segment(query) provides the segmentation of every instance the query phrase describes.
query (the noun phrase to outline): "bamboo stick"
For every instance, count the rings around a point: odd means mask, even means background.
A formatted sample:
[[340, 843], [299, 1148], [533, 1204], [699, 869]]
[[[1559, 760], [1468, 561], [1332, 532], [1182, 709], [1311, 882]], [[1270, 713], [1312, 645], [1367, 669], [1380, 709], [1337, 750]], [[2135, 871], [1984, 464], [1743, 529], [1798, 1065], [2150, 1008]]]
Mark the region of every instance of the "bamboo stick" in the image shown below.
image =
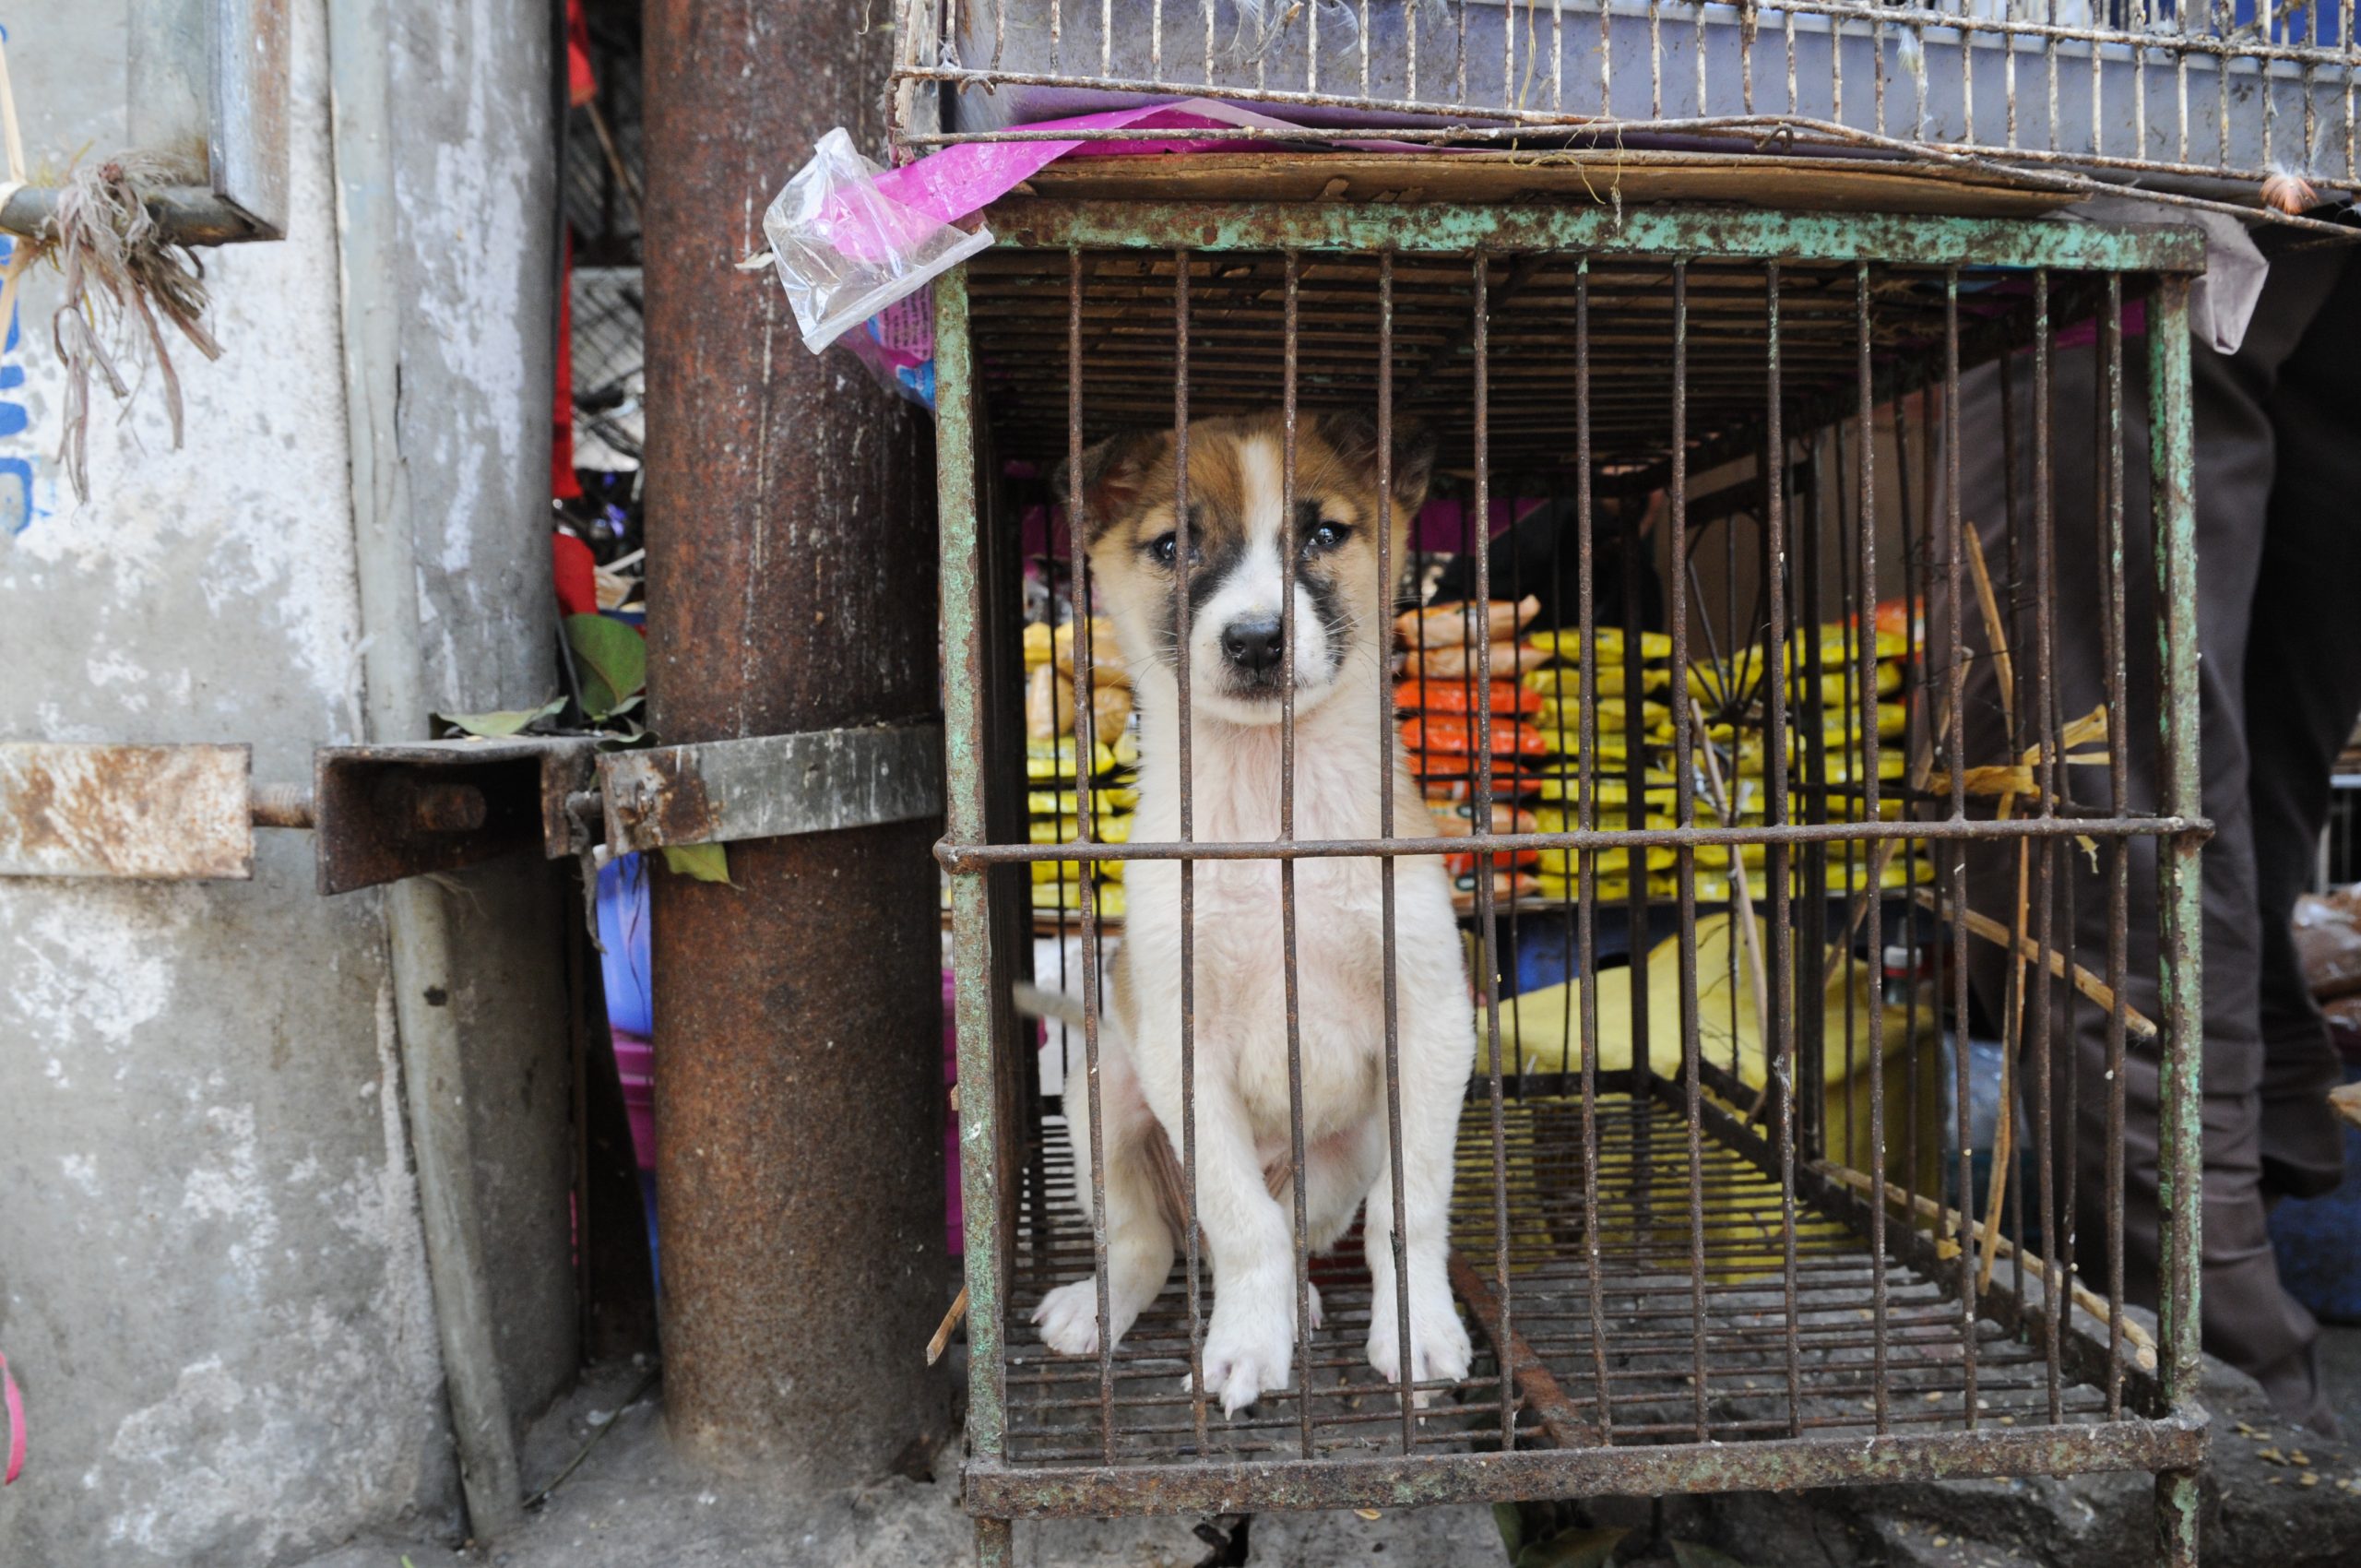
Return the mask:
[[[1923, 1194], [1909, 1194], [1891, 1181], [1881, 1182], [1888, 1202], [1897, 1206], [1907, 1206], [1917, 1217], [1934, 1221], [1937, 1256], [1947, 1261], [1960, 1254], [1959, 1243], [1948, 1238], [1955, 1234], [1961, 1217], [1957, 1210], [1938, 1204]], [[2155, 1340], [2142, 1325], [2127, 1318], [2123, 1325], [2125, 1341], [2133, 1348], [2133, 1359], [2143, 1371], [2154, 1372], [2158, 1363]], [[1880, 1184], [1863, 1171], [1825, 1160], [1815, 1160], [1813, 1166], [1821, 1174], [1865, 1195], [1873, 1194]], [[2112, 1322], [2110, 1303], [2066, 1270], [2070, 1296], [2073, 1303], [2104, 1324]], [[2004, 1238], [1989, 1238], [2005, 1253], [2012, 1256], [2017, 1249]], [[1980, 1241], [1990, 1235], [1982, 1225], [1975, 1225], [1971, 1240]], [[2053, 1270], [2063, 1270], [2063, 1264], [2052, 1264]]]

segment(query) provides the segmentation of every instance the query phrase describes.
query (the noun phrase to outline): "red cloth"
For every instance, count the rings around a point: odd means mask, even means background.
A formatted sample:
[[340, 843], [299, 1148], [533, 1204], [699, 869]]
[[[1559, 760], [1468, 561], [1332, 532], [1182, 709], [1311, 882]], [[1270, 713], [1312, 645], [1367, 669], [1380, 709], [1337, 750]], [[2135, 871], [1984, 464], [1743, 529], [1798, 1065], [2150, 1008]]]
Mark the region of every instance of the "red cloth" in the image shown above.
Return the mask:
[[599, 613], [594, 570], [594, 556], [585, 540], [563, 531], [552, 531], [553, 576], [562, 615]]
[[552, 459], [552, 495], [556, 500], [575, 500], [584, 493], [574, 469], [571, 354], [571, 232], [562, 234], [562, 263], [555, 351], [555, 377]]
[[[583, 493], [573, 466], [573, 422], [570, 339], [571, 231], [562, 232], [562, 265], [557, 337], [553, 441], [552, 456], [552, 495], [558, 500], [578, 499]], [[593, 101], [598, 85], [589, 54], [589, 40], [582, 0], [566, 0], [566, 24], [569, 102], [576, 108]]]
[[577, 108], [596, 97], [597, 83], [589, 53], [589, 40], [582, 0], [567, 0], [567, 36], [569, 101]]

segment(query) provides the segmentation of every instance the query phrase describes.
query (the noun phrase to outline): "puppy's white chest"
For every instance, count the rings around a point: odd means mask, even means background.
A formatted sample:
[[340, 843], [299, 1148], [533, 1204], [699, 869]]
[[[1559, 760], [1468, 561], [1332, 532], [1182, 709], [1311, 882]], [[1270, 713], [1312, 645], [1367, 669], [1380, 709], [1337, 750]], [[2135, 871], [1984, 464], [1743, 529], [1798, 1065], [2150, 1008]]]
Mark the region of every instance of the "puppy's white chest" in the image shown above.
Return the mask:
[[[1378, 868], [1371, 860], [1311, 857], [1293, 861], [1292, 944], [1295, 1035], [1299, 1045], [1307, 1134], [1314, 1137], [1358, 1118], [1374, 1090], [1382, 1037], [1381, 894]], [[1287, 880], [1276, 861], [1208, 861], [1195, 871], [1194, 920], [1199, 1038], [1221, 1056], [1255, 1126], [1258, 1141], [1285, 1137], [1289, 1123]], [[1192, 778], [1196, 834], [1201, 839], [1250, 842], [1276, 840], [1282, 821], [1275, 736], [1250, 736], [1242, 747], [1213, 749]], [[1302, 747], [1296, 757], [1293, 837], [1299, 840], [1377, 837], [1376, 757], [1339, 757], [1335, 748]], [[1145, 814], [1164, 803], [1152, 799], [1157, 779], [1142, 802]]]

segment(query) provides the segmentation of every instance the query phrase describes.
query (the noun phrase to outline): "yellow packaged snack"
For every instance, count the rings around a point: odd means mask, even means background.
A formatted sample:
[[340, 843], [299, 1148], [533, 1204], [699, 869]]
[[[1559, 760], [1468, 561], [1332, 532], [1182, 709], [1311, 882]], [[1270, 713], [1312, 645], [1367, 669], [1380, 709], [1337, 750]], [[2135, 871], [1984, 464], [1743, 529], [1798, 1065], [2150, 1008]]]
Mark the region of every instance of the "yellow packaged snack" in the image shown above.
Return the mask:
[[[1579, 702], [1584, 690], [1594, 690], [1600, 700], [1627, 696], [1627, 672], [1619, 664], [1607, 665], [1587, 673], [1576, 664], [1553, 662], [1525, 671], [1521, 677], [1524, 686], [1548, 700], [1556, 700], [1570, 706]], [[1670, 671], [1660, 664], [1643, 669], [1640, 684], [1643, 692], [1665, 689], [1670, 686]]]
[[[1531, 721], [1544, 730], [1560, 729], [1578, 736], [1581, 723], [1579, 697], [1570, 695], [1563, 699], [1546, 697]], [[1602, 737], [1625, 734], [1628, 717], [1628, 701], [1621, 696], [1601, 698], [1596, 704], [1596, 725]], [[1672, 715], [1668, 705], [1651, 700], [1643, 700], [1642, 721], [1647, 731], [1669, 724]]]
[[[1060, 816], [1069, 819], [1076, 818], [1080, 809], [1078, 790], [1066, 789], [1054, 790], [1032, 790], [1027, 793], [1027, 810], [1036, 816]], [[1106, 784], [1096, 786], [1090, 790], [1094, 814], [1102, 817], [1136, 809], [1138, 799], [1137, 788], [1130, 784]]]
[[[1526, 646], [1570, 663], [1580, 662], [1584, 643], [1579, 625], [1529, 632], [1524, 640]], [[1603, 625], [1595, 627], [1596, 654], [1602, 664], [1611, 660], [1620, 663], [1627, 650], [1626, 635], [1623, 627]], [[1643, 659], [1661, 659], [1670, 657], [1673, 641], [1667, 633], [1645, 630], [1640, 634], [1640, 650]]]
[[[1029, 781], [1069, 780], [1074, 778], [1077, 740], [1070, 734], [1048, 740], [1028, 740], [1026, 769]], [[1094, 777], [1113, 771], [1119, 765], [1115, 749], [1100, 742], [1092, 747], [1092, 773]]]
[[[1591, 858], [1585, 852], [1572, 849], [1541, 850], [1537, 870], [1542, 873], [1574, 880], [1583, 873], [1584, 860]], [[1628, 848], [1600, 849], [1596, 854], [1596, 875], [1628, 875], [1635, 851]], [[1655, 847], [1639, 851], [1643, 868], [1651, 873], [1675, 866], [1679, 853], [1671, 848]]]
[[[1037, 814], [1028, 820], [1028, 841], [1037, 844], [1072, 843], [1079, 837], [1077, 818], [1069, 813], [1062, 816]], [[1129, 842], [1132, 815], [1127, 810], [1099, 815], [1096, 836], [1100, 842]]]

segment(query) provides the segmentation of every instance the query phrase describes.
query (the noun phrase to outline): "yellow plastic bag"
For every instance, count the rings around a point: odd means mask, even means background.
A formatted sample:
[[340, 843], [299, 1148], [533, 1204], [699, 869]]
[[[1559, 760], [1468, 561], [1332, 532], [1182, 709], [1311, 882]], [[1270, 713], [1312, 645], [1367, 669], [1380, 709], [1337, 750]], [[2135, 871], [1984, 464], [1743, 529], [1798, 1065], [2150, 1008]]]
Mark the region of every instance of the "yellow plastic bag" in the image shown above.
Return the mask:
[[[1903, 1058], [1912, 1040], [1912, 1008], [1876, 1002], [1873, 966], [1844, 966], [1822, 991], [1823, 1099], [1828, 1157], [1857, 1170], [1871, 1169], [1868, 1019], [1872, 1006], [1880, 1006], [1885, 1077], [1888, 1176], [1902, 1180], [1907, 1099]], [[1702, 1059], [1728, 1070], [1751, 1089], [1765, 1082], [1765, 1054], [1743, 944], [1733, 954], [1733, 922], [1727, 913], [1701, 914], [1697, 923], [1698, 1027]], [[1545, 1074], [1580, 1070], [1580, 980], [1501, 1000], [1502, 1057]], [[1679, 939], [1668, 938], [1648, 954], [1648, 1062], [1654, 1074], [1675, 1076], [1682, 1068]], [[1598, 1022], [1596, 1067], [1603, 1073], [1632, 1066], [1632, 968], [1602, 969], [1596, 977]], [[1920, 1148], [1928, 1152], [1935, 1146], [1934, 1070], [1921, 1062]], [[1916, 1046], [1930, 1054], [1937, 1036], [1935, 1010], [1923, 1000], [1916, 1010]], [[1768, 933], [1758, 919], [1759, 951], [1769, 957]], [[1921, 1188], [1932, 1187], [1936, 1171], [1921, 1171]], [[1849, 1006], [1851, 1051], [1846, 1050]]]

